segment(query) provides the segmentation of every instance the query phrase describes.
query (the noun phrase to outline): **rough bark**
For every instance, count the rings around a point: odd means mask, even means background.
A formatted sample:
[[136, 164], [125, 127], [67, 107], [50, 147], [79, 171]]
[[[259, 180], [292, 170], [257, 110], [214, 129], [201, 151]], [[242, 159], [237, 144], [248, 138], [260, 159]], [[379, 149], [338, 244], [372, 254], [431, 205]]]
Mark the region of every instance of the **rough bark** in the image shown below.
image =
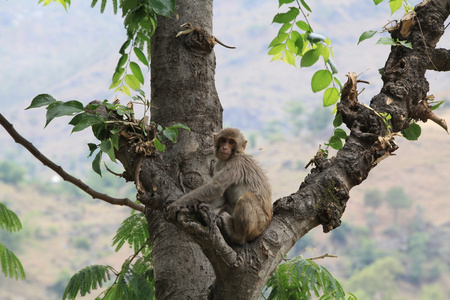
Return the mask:
[[[181, 131], [178, 143], [170, 145], [163, 154], [155, 153], [151, 156], [141, 159], [132, 154], [127, 147], [121, 148], [124, 165], [130, 180], [135, 180], [134, 174], [139, 174], [139, 197], [148, 209], [147, 216], [153, 249], [157, 299], [253, 299], [257, 299], [269, 276], [296, 241], [314, 227], [322, 225], [325, 233], [341, 225], [340, 219], [346, 207], [350, 189], [366, 179], [371, 169], [397, 149], [393, 135], [407, 127], [411, 120], [429, 120], [433, 115], [426, 101], [428, 84], [424, 76], [437, 42], [444, 31], [443, 25], [449, 13], [449, 0], [426, 0], [416, 8], [412, 23], [401, 22], [398, 27], [391, 30], [392, 37], [411, 42], [414, 49], [394, 45], [384, 68], [383, 87], [379, 94], [372, 98], [370, 108], [358, 102], [357, 77], [350, 72], [337, 108], [351, 132], [343, 148], [332, 158], [315, 157], [315, 166], [295, 193], [277, 200], [274, 205], [274, 218], [268, 229], [255, 241], [240, 247], [230, 247], [223, 238], [216, 224], [216, 216], [207, 210], [182, 212], [174, 225], [164, 220], [164, 207], [184, 194], [206, 182], [211, 177], [212, 153], [212, 133], [220, 129], [222, 122], [222, 110], [214, 85], [215, 58], [213, 53], [197, 51], [184, 43], [184, 39], [175, 37], [182, 23], [195, 22], [207, 31], [212, 32], [212, 2], [180, 0], [176, 2], [180, 19], [159, 19], [158, 28], [152, 40], [152, 120], [164, 127], [176, 123], [183, 123], [191, 128], [193, 132]], [[387, 128], [380, 113], [389, 113], [392, 117]]]
[[[177, 144], [168, 144], [167, 150], [163, 153], [161, 165], [166, 173], [162, 177], [145, 167], [155, 162], [147, 160], [142, 169], [141, 180], [146, 190], [151, 190], [156, 186], [159, 191], [163, 190], [164, 195], [158, 194], [158, 198], [173, 201], [179, 198], [182, 194], [203, 184], [210, 178], [212, 154], [212, 133], [220, 130], [222, 123], [222, 108], [219, 101], [214, 82], [215, 62], [215, 54], [199, 55], [187, 51], [182, 42], [182, 38], [176, 38], [177, 32], [181, 30], [180, 25], [187, 22], [195, 22], [210, 32], [212, 31], [212, 1], [177, 1], [177, 10], [179, 18], [159, 18], [157, 31], [152, 39], [151, 60], [151, 98], [153, 107], [150, 120], [164, 127], [179, 123], [189, 126], [193, 132], [181, 130]], [[209, 287], [214, 279], [214, 274], [210, 264], [197, 244], [181, 230], [165, 220], [161, 211], [153, 210], [148, 215], [149, 228], [153, 248], [156, 295], [158, 299], [206, 299]], [[170, 185], [165, 182], [157, 183], [164, 177]]]

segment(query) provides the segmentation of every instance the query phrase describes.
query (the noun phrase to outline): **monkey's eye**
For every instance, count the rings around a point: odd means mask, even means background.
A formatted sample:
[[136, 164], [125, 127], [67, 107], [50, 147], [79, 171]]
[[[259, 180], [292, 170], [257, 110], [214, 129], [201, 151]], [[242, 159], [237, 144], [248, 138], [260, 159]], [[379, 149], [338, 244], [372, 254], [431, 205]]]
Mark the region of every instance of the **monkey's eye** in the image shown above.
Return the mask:
[[219, 143], [221, 144], [226, 143], [227, 140], [226, 139], [222, 137], [223, 138], [219, 138]]
[[230, 145], [234, 145], [235, 143], [236, 142], [232, 139], [230, 139], [229, 142]]

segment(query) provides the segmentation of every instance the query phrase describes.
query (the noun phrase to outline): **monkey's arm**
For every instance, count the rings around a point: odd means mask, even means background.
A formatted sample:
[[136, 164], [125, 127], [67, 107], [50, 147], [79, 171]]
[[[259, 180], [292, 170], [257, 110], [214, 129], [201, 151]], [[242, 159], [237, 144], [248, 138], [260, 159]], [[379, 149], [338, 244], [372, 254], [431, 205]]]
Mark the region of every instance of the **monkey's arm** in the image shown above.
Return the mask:
[[195, 204], [201, 202], [205, 203], [209, 203], [222, 196], [228, 186], [221, 178], [223, 176], [214, 176], [210, 182], [200, 187], [181, 197], [176, 203], [183, 204]]
[[198, 188], [183, 196], [171, 204], [167, 208], [168, 218], [175, 219], [177, 211], [184, 207], [196, 207], [200, 203], [212, 204], [214, 206], [214, 201], [222, 201], [222, 196], [227, 188], [232, 185], [235, 181], [236, 177], [231, 173], [235, 173], [229, 164], [228, 166], [223, 169], [215, 174], [210, 182]]

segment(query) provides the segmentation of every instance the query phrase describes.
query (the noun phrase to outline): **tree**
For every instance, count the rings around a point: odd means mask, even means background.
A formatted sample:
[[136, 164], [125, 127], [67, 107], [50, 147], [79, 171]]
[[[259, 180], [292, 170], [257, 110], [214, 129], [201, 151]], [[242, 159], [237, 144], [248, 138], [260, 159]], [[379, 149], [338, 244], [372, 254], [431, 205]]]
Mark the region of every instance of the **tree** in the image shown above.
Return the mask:
[[411, 207], [412, 205], [412, 201], [405, 193], [403, 188], [399, 186], [397, 186], [389, 189], [386, 193], [386, 201], [390, 208], [392, 208], [394, 215], [394, 222], [397, 223], [398, 221], [398, 213], [399, 209], [406, 209]]
[[[180, 130], [177, 144], [167, 143], [165, 152], [158, 152], [154, 143], [127, 143], [126, 134], [135, 132], [138, 128], [126, 124], [120, 128], [123, 134], [115, 154], [124, 166], [124, 178], [136, 183], [140, 205], [125, 199], [112, 199], [93, 193], [96, 197], [115, 204], [126, 205], [145, 213], [152, 248], [156, 295], [157, 299], [257, 299], [269, 277], [295, 242], [313, 228], [320, 225], [328, 232], [339, 226], [351, 189], [366, 179], [370, 170], [398, 148], [393, 140], [394, 134], [408, 128], [413, 120], [433, 120], [442, 123], [431, 110], [427, 99], [428, 85], [424, 75], [427, 69], [448, 70], [447, 50], [434, 48], [444, 30], [443, 24], [449, 13], [450, 2], [446, 0], [425, 1], [415, 9], [415, 17], [402, 22], [390, 32], [394, 40], [406, 40], [412, 44], [412, 49], [393, 45], [382, 76], [384, 85], [380, 93], [372, 98], [371, 108], [359, 103], [357, 89], [358, 79], [355, 74], [349, 73], [347, 82], [342, 89], [341, 100], [337, 107], [343, 122], [351, 131], [345, 144], [335, 157], [329, 158], [319, 155], [314, 159], [315, 166], [296, 192], [277, 200], [274, 204], [275, 216], [269, 228], [254, 242], [243, 247], [230, 247], [219, 232], [213, 213], [199, 214], [187, 212], [175, 221], [165, 221], [164, 208], [190, 190], [201, 185], [210, 178], [212, 134], [222, 127], [222, 109], [214, 84], [215, 55], [195, 47], [196, 42], [187, 37], [175, 38], [180, 24], [194, 20], [210, 33], [212, 26], [212, 2], [198, 2], [178, 0], [175, 8], [181, 19], [158, 16], [157, 27], [151, 42], [151, 104], [158, 109], [151, 109], [151, 120], [165, 129], [180, 123], [189, 127], [190, 131]], [[150, 137], [137, 138], [138, 142], [154, 141], [160, 130], [150, 125], [142, 130]], [[91, 192], [88, 187], [74, 180], [55, 167], [65, 179], [71, 180], [85, 190]], [[106, 109], [104, 117], [109, 117], [111, 122], [120, 120], [115, 113]], [[2, 125], [14, 135], [11, 124], [2, 119]], [[145, 154], [137, 152], [137, 145], [142, 145]]]
[[364, 202], [365, 206], [370, 207], [372, 208], [375, 213], [376, 208], [377, 209], [381, 206], [382, 202], [382, 197], [381, 192], [377, 189], [369, 189], [371, 190], [367, 190], [364, 196]]

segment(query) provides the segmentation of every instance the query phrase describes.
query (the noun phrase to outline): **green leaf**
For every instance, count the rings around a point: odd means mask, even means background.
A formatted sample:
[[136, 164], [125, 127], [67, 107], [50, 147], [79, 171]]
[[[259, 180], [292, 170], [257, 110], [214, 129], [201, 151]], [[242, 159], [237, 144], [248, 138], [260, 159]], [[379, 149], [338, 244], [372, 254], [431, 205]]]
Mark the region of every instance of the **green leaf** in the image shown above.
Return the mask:
[[125, 50], [127, 49], [130, 44], [131, 40], [129, 39], [127, 39], [121, 47], [119, 51], [119, 53], [123, 55], [125, 54]]
[[286, 24], [283, 24], [279, 30], [278, 34], [283, 33], [284, 33], [293, 26], [291, 25], [293, 24], [288, 23], [284, 23]]
[[277, 37], [275, 37], [269, 45], [269, 49], [270, 48], [276, 45], [283, 43], [289, 36], [289, 34], [287, 33], [282, 32], [278, 34]]
[[397, 40], [398, 43], [410, 49], [412, 49], [412, 45], [411, 43], [404, 40]]
[[118, 150], [119, 148], [119, 131], [115, 130], [112, 130], [110, 131], [111, 135], [110, 140], [114, 149]]
[[136, 265], [140, 261], [138, 260], [133, 267], [133, 275], [129, 280], [128, 284], [133, 291], [136, 296], [136, 299], [155, 299], [155, 292], [152, 283], [155, 280], [152, 278], [149, 280], [147, 277], [147, 274], [153, 271], [152, 265], [148, 261], [145, 266], [140, 268], [145, 268], [146, 271], [138, 273], [136, 270]]
[[328, 48], [329, 47], [323, 47], [321, 55], [323, 57], [324, 61], [324, 62], [328, 62], [330, 56], [330, 52]]
[[284, 44], [279, 44], [277, 45], [276, 45], [269, 50], [268, 54], [271, 55], [276, 55], [281, 53], [286, 47]]
[[93, 143], [88, 143], [88, 145], [90, 153], [88, 156], [88, 157], [92, 156], [92, 155], [99, 147], [99, 146]]
[[297, 48], [297, 52], [295, 54], [299, 55], [297, 56], [302, 56], [303, 52], [303, 38], [300, 33], [296, 31], [292, 31], [290, 35], [291, 35], [291, 39], [294, 43]]
[[102, 0], [100, 12], [103, 13], [104, 13], [105, 8], [106, 6], [107, 0]]
[[403, 0], [389, 0], [389, 4], [391, 11], [391, 15], [396, 11], [402, 7], [402, 4]]
[[377, 31], [369, 30], [361, 34], [360, 38], [359, 36], [359, 40], [357, 44], [358, 45], [363, 41], [372, 37], [377, 33]]
[[153, 139], [154, 143], [155, 146], [158, 151], [163, 152], [165, 151], [165, 148], [166, 146], [160, 142], [157, 138], [155, 138]]
[[397, 45], [397, 44], [392, 38], [388, 37], [383, 37], [379, 39], [376, 43], [376, 44], [393, 45]]
[[298, 257], [279, 265], [268, 281], [265, 289], [262, 293], [267, 294], [267, 299], [312, 299], [312, 292], [314, 292], [316, 300], [321, 295], [320, 299], [345, 300], [345, 292], [337, 280], [323, 267], [308, 259], [304, 259]]
[[347, 138], [347, 134], [344, 130], [340, 128], [336, 128], [334, 132], [334, 136], [336, 136], [341, 139], [345, 140]]
[[279, 7], [280, 7], [284, 4], [286, 4], [294, 2], [296, 0], [279, 0]]
[[131, 292], [128, 287], [126, 280], [127, 275], [130, 271], [130, 267], [131, 261], [129, 257], [122, 265], [122, 267], [118, 277], [117, 276], [116, 283], [117, 287], [115, 297], [114, 299], [132, 300], [133, 298], [130, 294]]
[[113, 272], [114, 270], [111, 266], [97, 265], [92, 265], [84, 268], [72, 276], [67, 285], [62, 298], [63, 300], [68, 299], [76, 299], [78, 293], [82, 297], [101, 286], [102, 288], [102, 283], [110, 280], [110, 272]]
[[377, 5], [383, 1], [384, 0], [373, 0], [374, 4]]
[[163, 135], [173, 142], [174, 143], [178, 142], [177, 141], [178, 132], [177, 128], [169, 127], [164, 130], [163, 131]]
[[159, 15], [165, 16], [166, 17], [170, 17], [170, 13], [175, 11], [175, 0], [148, 0], [148, 2], [155, 12]]
[[64, 102], [58, 101], [51, 104], [47, 107], [46, 121], [45, 128], [55, 117], [67, 116], [74, 115], [72, 114], [83, 112], [84, 108], [82, 103], [78, 101], [73, 100], [71, 101]]
[[282, 24], [287, 23], [292, 21], [298, 16], [299, 12], [298, 8], [294, 7], [290, 7], [289, 11], [285, 13], [279, 13], [274, 16], [272, 23], [280, 23]]
[[115, 71], [118, 73], [121, 67], [122, 68], [128, 60], [128, 54], [124, 53], [126, 54], [124, 54], [119, 58]]
[[[140, 30], [138, 33], [137, 31], [137, 36], [140, 40], [150, 43], [150, 38], [153, 34], [154, 32], [153, 30], [150, 34], [141, 32]], [[150, 19], [153, 20], [153, 18]], [[157, 26], [153, 27], [156, 28], [156, 27]]]
[[283, 53], [279, 53], [279, 54], [274, 55], [271, 60], [271, 63], [273, 61], [280, 60], [282, 57]]
[[100, 150], [104, 152], [105, 153], [107, 153], [111, 160], [111, 161], [116, 162], [114, 148], [110, 139], [109, 139], [101, 142], [100, 146]]
[[333, 105], [339, 100], [340, 95], [339, 90], [333, 87], [332, 87], [325, 90], [323, 98], [323, 106], [326, 107]]
[[286, 50], [284, 53], [285, 55], [285, 59], [287, 63], [292, 65], [295, 66], [295, 58], [294, 54], [290, 51]]
[[103, 123], [104, 121], [102, 117], [95, 115], [84, 113], [82, 113], [75, 116], [74, 117], [69, 123], [69, 124], [74, 126], [73, 130], [72, 128], [72, 133], [81, 131], [95, 124]]
[[409, 125], [409, 127], [403, 130], [402, 131], [402, 135], [408, 140], [418, 140], [421, 134], [421, 128], [418, 124], [414, 122]]
[[138, 64], [134, 62], [130, 62], [130, 68], [133, 74], [136, 78], [142, 84], [144, 84], [144, 77], [140, 68]]
[[6, 277], [15, 278], [16, 280], [21, 279], [26, 279], [25, 272], [23, 267], [20, 261], [14, 253], [7, 248], [1, 243], [0, 244], [0, 264], [2, 271], [2, 272]]
[[121, 78], [125, 70], [125, 68], [119, 68], [119, 69], [115, 71], [112, 78], [112, 82], [110, 87], [109, 88], [111, 89], [116, 87], [120, 85], [121, 83]]
[[168, 128], [181, 128], [189, 131], [190, 133], [191, 131], [191, 129], [189, 127], [185, 125], [180, 123], [177, 123], [173, 125]]
[[333, 121], [333, 125], [335, 128], [341, 126], [343, 122], [342, 115], [341, 113], [337, 113], [335, 116], [335, 117]]
[[11, 232], [15, 232], [19, 231], [22, 227], [22, 225], [18, 217], [14, 212], [10, 210], [1, 202], [0, 203], [0, 228]]
[[430, 110], [434, 110], [440, 107], [444, 102], [445, 101], [440, 101], [434, 105], [430, 108]]
[[312, 12], [312, 11], [309, 6], [308, 6], [304, 0], [300, 0], [301, 3], [305, 9], [306, 9], [310, 12]]
[[339, 137], [335, 136], [332, 136], [329, 141], [329, 146], [336, 150], [340, 150], [341, 149], [343, 145], [342, 141]]
[[303, 56], [301, 60], [300, 66], [303, 67], [309, 67], [313, 65], [317, 62], [320, 57], [321, 53], [321, 49], [317, 48], [316, 49], [312, 49], [307, 51]]
[[318, 70], [313, 76], [311, 82], [311, 86], [314, 93], [315, 93], [324, 89], [329, 86], [332, 80], [332, 75], [330, 71], [326, 70]]
[[112, 246], [116, 245], [115, 251], [118, 252], [126, 242], [131, 247], [133, 247], [135, 253], [146, 243], [149, 236], [148, 227], [145, 217], [145, 215], [141, 213], [137, 213], [132, 215], [124, 220], [114, 236]]
[[29, 107], [26, 108], [26, 110], [33, 108], [35, 108], [45, 106], [53, 103], [57, 101], [50, 95], [48, 94], [40, 94], [33, 98], [33, 99]]
[[140, 89], [141, 85], [139, 80], [137, 79], [135, 75], [131, 74], [127, 74], [124, 79], [126, 84], [133, 90], [138, 89]]
[[306, 32], [311, 32], [312, 30], [310, 26], [305, 22], [301, 20], [297, 22], [296, 23], [297, 27], [298, 27], [302, 30]]
[[298, 50], [297, 46], [296, 46], [294, 41], [292, 39], [288, 39], [286, 42], [287, 49], [292, 52], [295, 53], [299, 52], [298, 51]]
[[95, 157], [92, 163], [92, 168], [95, 172], [101, 176], [102, 176], [101, 172], [101, 168], [100, 167], [101, 163], [102, 151], [99, 151]]
[[134, 47], [134, 52], [137, 57], [145, 66], [149, 66], [149, 63], [147, 59], [145, 54], [137, 47]]
[[126, 95], [130, 97], [131, 97], [131, 93], [129, 87], [127, 85], [123, 85], [120, 89], [120, 91], [121, 91]]

